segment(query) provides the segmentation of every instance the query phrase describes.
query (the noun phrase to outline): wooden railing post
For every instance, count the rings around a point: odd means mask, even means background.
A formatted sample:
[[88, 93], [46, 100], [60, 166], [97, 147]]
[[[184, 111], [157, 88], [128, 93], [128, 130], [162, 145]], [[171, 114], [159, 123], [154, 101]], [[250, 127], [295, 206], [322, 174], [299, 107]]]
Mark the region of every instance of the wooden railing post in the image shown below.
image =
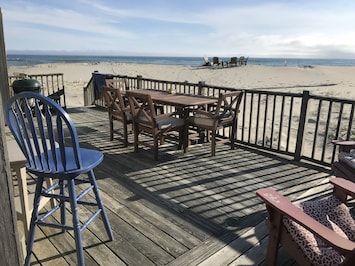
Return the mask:
[[198, 95], [204, 95], [205, 91], [204, 93], [205, 81], [199, 81], [198, 84]]
[[0, 219], [1, 223], [0, 232], [0, 236], [2, 243], [0, 246], [0, 265], [22, 265], [23, 263], [20, 247], [17, 228], [17, 223], [15, 205], [13, 196], [12, 177], [7, 151], [5, 127], [5, 121], [4, 112], [6, 103], [10, 97], [5, 47], [5, 43], [3, 31], [2, 13], [0, 7], [0, 82], [1, 86], [0, 91], [0, 108], [1, 112], [0, 117], [0, 184], [1, 191], [0, 200]]
[[309, 98], [309, 91], [303, 91], [301, 107], [299, 124], [298, 127], [297, 138], [295, 151], [294, 160], [296, 161], [300, 161], [302, 153], [302, 145], [303, 141], [305, 124]]
[[0, 64], [0, 96], [2, 100], [4, 105], [2, 111], [1, 109], [2, 114], [4, 113], [5, 109], [6, 102], [10, 99], [10, 90], [8, 78], [8, 71], [6, 59], [5, 41], [3, 28], [2, 17], [1, 8], [0, 10], [0, 59], [1, 57]]
[[137, 89], [142, 89], [142, 75], [137, 75]]

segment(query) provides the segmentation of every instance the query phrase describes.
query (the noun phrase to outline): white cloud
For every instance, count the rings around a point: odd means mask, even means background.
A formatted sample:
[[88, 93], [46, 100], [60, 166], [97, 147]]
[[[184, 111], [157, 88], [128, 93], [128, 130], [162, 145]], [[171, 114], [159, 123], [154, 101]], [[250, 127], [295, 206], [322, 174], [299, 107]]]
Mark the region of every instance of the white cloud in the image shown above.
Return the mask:
[[[238, 55], [261, 56], [300, 56], [306, 57], [351, 56], [355, 59], [355, 49], [352, 44], [355, 40], [355, 32], [352, 21], [355, 16], [355, 7], [352, 1], [297, 1], [256, 1], [244, 4], [243, 0], [228, 4], [221, 0], [213, 6], [207, 1], [197, 9], [197, 3], [184, 1], [178, 9], [167, 6], [178, 2], [159, 2], [165, 4], [159, 6], [146, 2], [139, 5], [133, 2], [125, 2], [120, 6], [114, 1], [100, 4], [85, 0], [72, 0], [72, 4], [66, 7], [52, 6], [47, 2], [36, 5], [23, 0], [21, 8], [9, 0], [5, 0], [3, 11], [7, 49], [22, 49], [75, 50], [79, 49], [105, 51], [123, 51], [135, 53], [139, 52], [152, 54], [163, 53], [172, 55], [181, 54], [196, 56], [207, 54], [223, 56]], [[182, 4], [195, 5], [190, 8]]]

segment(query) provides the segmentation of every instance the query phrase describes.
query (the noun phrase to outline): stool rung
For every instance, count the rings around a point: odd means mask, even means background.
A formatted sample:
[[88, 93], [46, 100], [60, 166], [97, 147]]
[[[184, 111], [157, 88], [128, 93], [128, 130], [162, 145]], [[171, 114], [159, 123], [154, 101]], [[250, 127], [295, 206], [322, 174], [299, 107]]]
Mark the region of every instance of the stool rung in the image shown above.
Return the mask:
[[97, 217], [99, 213], [100, 214], [102, 210], [100, 209], [99, 209], [94, 213], [93, 214], [84, 224], [83, 223], [80, 229], [80, 231], [84, 230], [96, 217], [96, 215]]
[[50, 223], [41, 221], [39, 221], [35, 224], [39, 225], [44, 226], [55, 228], [56, 228], [64, 230], [74, 230], [74, 228], [75, 227], [61, 224]]

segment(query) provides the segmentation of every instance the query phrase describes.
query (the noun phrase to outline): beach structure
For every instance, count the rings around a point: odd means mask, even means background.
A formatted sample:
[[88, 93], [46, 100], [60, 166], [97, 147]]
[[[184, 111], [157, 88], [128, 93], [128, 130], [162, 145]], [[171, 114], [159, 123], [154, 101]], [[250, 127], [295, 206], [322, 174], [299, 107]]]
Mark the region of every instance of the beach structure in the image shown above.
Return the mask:
[[213, 59], [211, 63], [206, 55], [204, 58], [204, 64], [201, 66], [206, 66], [223, 67], [227, 67], [246, 66], [247, 64], [247, 60], [248, 62], [249, 57], [246, 57], [242, 56], [238, 58], [239, 57], [231, 57], [229, 61], [224, 61], [219, 57], [213, 57]]
[[[335, 147], [329, 143], [330, 130], [332, 139], [342, 137], [349, 139], [352, 133], [341, 129], [352, 127], [353, 119], [348, 116], [355, 103], [346, 99], [318, 97], [307, 93], [284, 93], [269, 91], [245, 90], [241, 104], [235, 139], [236, 148], [233, 152], [228, 145], [216, 146], [216, 156], [210, 158], [210, 142], [191, 146], [186, 154], [167, 141], [159, 150], [162, 155], [159, 161], [152, 160], [150, 151], [143, 149], [134, 154], [132, 146], [125, 147], [123, 141], [110, 141], [110, 131], [106, 110], [96, 107], [105, 106], [102, 91], [96, 92], [91, 80], [84, 90], [87, 107], [69, 108], [68, 112], [73, 121], [81, 124], [76, 128], [83, 147], [99, 149], [105, 154], [105, 161], [96, 168], [98, 181], [116, 241], [107, 242], [104, 225], [99, 221], [91, 223], [92, 227], [84, 231], [83, 241], [85, 261], [89, 264], [95, 264], [158, 265], [221, 265], [264, 264], [268, 233], [265, 223], [265, 206], [255, 195], [255, 191], [266, 186], [277, 187], [281, 194], [287, 193], [289, 200], [310, 199], [332, 191], [327, 179], [331, 176], [330, 166], [337, 156]], [[46, 228], [35, 237], [34, 254], [33, 259], [45, 263], [69, 265], [76, 263], [76, 250], [72, 235], [59, 233], [56, 229]], [[148, 88], [165, 91], [172, 90], [178, 93], [215, 97], [221, 92], [233, 91], [237, 89], [199, 83], [179, 82], [125, 76], [130, 90]], [[294, 261], [288, 256], [282, 253], [277, 262], [286, 265]], [[340, 109], [344, 111], [324, 119], [324, 115]], [[82, 211], [83, 219], [91, 213], [89, 209]], [[220, 137], [229, 137], [222, 129], [218, 133]], [[311, 146], [309, 154], [303, 145]], [[35, 176], [28, 174], [28, 178], [35, 180]], [[131, 134], [128, 139], [133, 143]]]

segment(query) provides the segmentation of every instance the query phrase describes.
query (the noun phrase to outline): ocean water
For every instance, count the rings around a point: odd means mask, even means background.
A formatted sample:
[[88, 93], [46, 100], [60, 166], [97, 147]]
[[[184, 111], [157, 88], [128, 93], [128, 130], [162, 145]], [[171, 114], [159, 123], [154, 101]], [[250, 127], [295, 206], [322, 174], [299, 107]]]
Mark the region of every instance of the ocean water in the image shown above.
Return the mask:
[[[167, 57], [145, 56], [86, 56], [64, 55], [31, 55], [9, 54], [7, 57], [7, 62], [8, 66], [27, 66], [39, 64], [64, 63], [86, 63], [95, 64], [99, 62], [133, 63], [144, 64], [182, 65], [195, 67], [200, 66], [204, 63], [203, 56], [199, 57]], [[355, 59], [318, 59], [296, 58], [255, 58], [249, 57], [248, 64], [256, 65], [275, 66], [306, 66], [306, 67], [319, 65], [334, 66], [355, 66]], [[231, 58], [220, 58], [223, 60], [227, 61]], [[211, 56], [208, 60], [212, 61]]]

